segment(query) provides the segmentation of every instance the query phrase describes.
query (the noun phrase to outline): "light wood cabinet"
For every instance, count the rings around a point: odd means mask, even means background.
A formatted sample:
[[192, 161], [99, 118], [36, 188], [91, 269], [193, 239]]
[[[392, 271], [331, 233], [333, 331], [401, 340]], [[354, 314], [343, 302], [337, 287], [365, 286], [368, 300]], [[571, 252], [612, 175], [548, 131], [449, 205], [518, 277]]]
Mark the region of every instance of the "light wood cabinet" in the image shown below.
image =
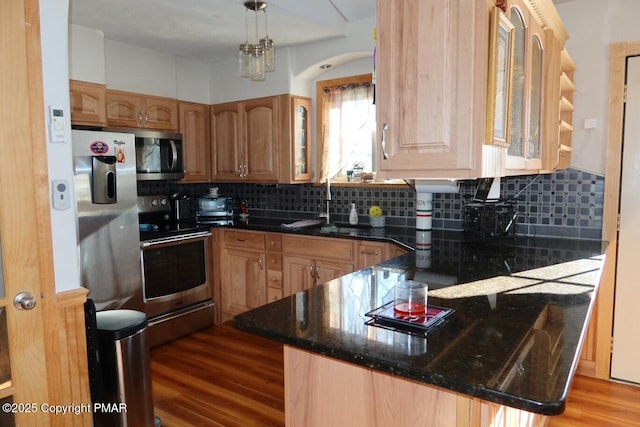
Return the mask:
[[322, 283], [326, 282], [354, 271], [356, 240], [333, 238], [328, 238], [309, 236], [299, 236], [283, 235], [283, 296], [287, 296]]
[[559, 103], [561, 75], [561, 63], [561, 52], [568, 36], [552, 0], [509, 0], [506, 14], [516, 28], [511, 101], [508, 109], [510, 138], [501, 144], [486, 143], [491, 117], [487, 109], [490, 84], [488, 74], [492, 28], [491, 17], [497, 2], [490, 0], [467, 3], [432, 0], [377, 0], [376, 96], [377, 100], [378, 175], [382, 178], [472, 178], [553, 171], [570, 162], [570, 144], [559, 142], [570, 130], [569, 122], [560, 120], [562, 108], [569, 108], [566, 96], [563, 106]]
[[183, 137], [183, 156], [185, 172], [185, 177], [182, 182], [207, 182], [211, 181], [211, 165], [210, 122], [209, 105], [185, 102], [178, 103], [179, 121], [179, 131]]
[[283, 183], [309, 182], [311, 178], [311, 155], [309, 135], [310, 121], [310, 99], [288, 95], [275, 96], [214, 105], [211, 108], [212, 162], [214, 181], [230, 182]]
[[159, 130], [178, 131], [178, 105], [175, 99], [144, 95], [133, 93], [111, 90], [107, 90], [106, 97], [106, 111], [108, 126], [155, 129]]
[[217, 228], [214, 233], [217, 248], [214, 252], [214, 292], [219, 312], [219, 321], [226, 321], [238, 314], [259, 306], [316, 286], [352, 272], [356, 269], [365, 268], [407, 252], [393, 243], [325, 237], [293, 235], [285, 233]]
[[456, 2], [443, 2], [439, 0], [377, 0], [376, 99], [377, 109], [378, 175], [383, 178], [463, 178], [495, 175], [499, 173], [499, 154], [505, 149], [484, 144], [485, 123], [488, 41], [490, 1]]
[[382, 242], [364, 241], [359, 241], [356, 249], [358, 260], [357, 267], [360, 269], [368, 267], [381, 262], [385, 259], [387, 243]]
[[544, 35], [544, 30], [541, 23], [536, 19], [523, 0], [512, 0], [508, 11], [510, 19], [515, 28], [514, 70], [512, 84], [514, 88], [511, 106], [510, 143], [507, 153], [506, 168], [512, 172], [535, 173], [542, 167], [542, 133], [543, 129], [542, 114], [542, 103], [545, 96], [543, 75], [544, 65], [548, 63], [551, 58]]
[[223, 247], [221, 257], [221, 289], [220, 304], [221, 320], [226, 321], [236, 315], [265, 304], [267, 300], [267, 284], [265, 238], [265, 233], [239, 230], [225, 230], [222, 241]]
[[278, 156], [277, 135], [278, 125], [277, 121], [278, 108], [277, 97], [268, 97], [244, 101], [221, 104], [212, 106], [212, 119], [213, 175], [214, 181], [276, 182], [278, 175]]
[[106, 101], [106, 85], [74, 80], [70, 80], [70, 95], [71, 125], [101, 126], [106, 126], [107, 122], [106, 117], [105, 105]]
[[280, 161], [282, 167], [279, 182], [289, 183], [312, 182], [312, 164], [311, 129], [311, 99], [302, 97], [282, 95], [280, 99], [282, 124], [279, 131]]
[[[567, 92], [565, 69], [572, 67], [572, 62], [563, 58], [564, 43], [568, 36], [553, 4], [545, 0], [510, 0], [507, 13], [511, 22], [515, 27], [514, 71], [512, 82], [513, 93], [511, 107], [510, 142], [505, 163], [506, 174], [510, 175], [539, 173], [549, 173], [569, 166], [571, 154], [571, 115], [563, 112], [573, 111], [573, 105], [567, 100], [573, 96]], [[566, 144], [562, 144], [561, 139], [564, 132]], [[563, 122], [563, 116], [570, 121]]]

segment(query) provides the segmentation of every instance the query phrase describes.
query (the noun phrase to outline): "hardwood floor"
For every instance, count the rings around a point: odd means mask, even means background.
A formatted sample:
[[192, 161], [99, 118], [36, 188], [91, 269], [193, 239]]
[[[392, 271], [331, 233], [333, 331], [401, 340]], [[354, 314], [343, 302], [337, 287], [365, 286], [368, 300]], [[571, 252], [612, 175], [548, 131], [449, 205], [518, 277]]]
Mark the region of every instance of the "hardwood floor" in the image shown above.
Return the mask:
[[[284, 426], [284, 390], [282, 344], [236, 330], [229, 322], [203, 330], [190, 336], [156, 348], [151, 351], [153, 391], [156, 416], [160, 416], [164, 427], [215, 426]], [[626, 385], [579, 376], [574, 381], [565, 414], [551, 419], [550, 427], [640, 426], [640, 387]]]

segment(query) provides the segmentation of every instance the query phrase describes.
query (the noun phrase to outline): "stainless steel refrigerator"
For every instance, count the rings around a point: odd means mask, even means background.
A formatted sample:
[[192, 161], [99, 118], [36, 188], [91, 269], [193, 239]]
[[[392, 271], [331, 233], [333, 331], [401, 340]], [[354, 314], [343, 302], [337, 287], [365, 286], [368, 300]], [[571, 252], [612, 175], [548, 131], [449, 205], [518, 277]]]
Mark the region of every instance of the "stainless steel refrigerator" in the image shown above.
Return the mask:
[[142, 283], [136, 175], [135, 143], [134, 134], [78, 130], [72, 130], [72, 137], [78, 222], [81, 284], [89, 290], [88, 297], [93, 300], [97, 310], [124, 308], [143, 311]]

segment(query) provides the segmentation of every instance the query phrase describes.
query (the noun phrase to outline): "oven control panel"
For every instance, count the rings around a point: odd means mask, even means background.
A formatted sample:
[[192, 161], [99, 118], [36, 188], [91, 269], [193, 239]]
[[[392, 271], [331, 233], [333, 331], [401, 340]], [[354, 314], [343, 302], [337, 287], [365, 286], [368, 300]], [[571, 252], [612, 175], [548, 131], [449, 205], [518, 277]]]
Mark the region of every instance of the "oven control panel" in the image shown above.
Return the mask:
[[171, 208], [168, 196], [162, 195], [148, 195], [146, 196], [138, 196], [137, 202], [138, 206], [139, 213], [149, 213], [170, 212]]

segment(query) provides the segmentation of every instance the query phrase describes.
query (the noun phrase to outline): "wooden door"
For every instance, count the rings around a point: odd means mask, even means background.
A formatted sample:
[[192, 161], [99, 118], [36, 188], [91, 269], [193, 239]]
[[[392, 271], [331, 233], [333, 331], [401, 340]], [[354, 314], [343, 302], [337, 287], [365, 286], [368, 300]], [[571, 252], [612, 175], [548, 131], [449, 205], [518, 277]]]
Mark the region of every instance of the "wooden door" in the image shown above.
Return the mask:
[[127, 127], [142, 127], [143, 123], [143, 114], [141, 100], [138, 96], [126, 92], [107, 90], [106, 97], [106, 115], [108, 126]]
[[311, 99], [294, 96], [291, 99], [291, 128], [290, 138], [285, 138], [289, 143], [286, 147], [281, 146], [283, 150], [286, 149], [291, 151], [290, 157], [292, 160], [289, 167], [292, 171], [281, 171], [281, 176], [286, 173], [290, 176], [293, 182], [310, 182], [312, 179], [312, 158], [311, 135]]
[[618, 253], [617, 258], [613, 331], [613, 347], [611, 365], [611, 376], [616, 379], [640, 383], [640, 368], [637, 362], [640, 351], [640, 336], [637, 330], [637, 304], [640, 299], [640, 289], [637, 278], [637, 254], [640, 247], [640, 229], [637, 224], [640, 213], [640, 171], [637, 166], [640, 155], [640, 77], [640, 57], [630, 57], [627, 62], [625, 119], [624, 124], [624, 148], [622, 162], [618, 241]]
[[79, 81], [70, 80], [70, 95], [71, 123], [77, 125], [105, 126], [107, 124], [105, 111], [106, 93], [105, 85]]
[[291, 295], [304, 290], [309, 289], [315, 285], [315, 265], [313, 260], [306, 257], [288, 256], [283, 256], [283, 297]]
[[273, 97], [259, 98], [243, 102], [243, 127], [245, 140], [247, 179], [253, 182], [278, 182], [278, 160], [279, 156], [278, 137], [278, 96]]
[[385, 248], [386, 244], [382, 243], [365, 241], [361, 241], [358, 245], [357, 251], [358, 261], [358, 268], [360, 269], [368, 267], [379, 263], [383, 261], [385, 256]]
[[209, 106], [201, 104], [182, 102], [179, 105], [179, 130], [183, 137], [183, 152], [185, 168], [185, 177], [183, 182], [209, 182], [211, 179], [211, 158], [210, 127]]
[[267, 300], [266, 260], [265, 252], [257, 252], [238, 249], [225, 249], [222, 262], [222, 285], [222, 316], [224, 321], [235, 315], [266, 304]]
[[377, 0], [377, 35], [378, 39], [376, 69], [377, 111], [377, 133], [379, 152], [379, 173], [382, 177], [403, 178], [452, 177], [451, 171], [457, 171], [456, 176], [474, 176], [479, 168], [484, 130], [486, 87], [486, 59], [488, 42], [486, 2], [443, 2], [439, 0]]
[[354, 271], [354, 265], [347, 263], [329, 260], [316, 260], [315, 264], [316, 270], [316, 284], [322, 284], [334, 279], [345, 275]]
[[[39, 4], [37, 0], [1, 0], [0, 5], [0, 40], [12, 42], [0, 43], [0, 54], [3, 59], [0, 63], [0, 95], [4, 101], [0, 105], [0, 143], [3, 154], [0, 158], [0, 232], [2, 258], [0, 284], [0, 403], [35, 403], [36, 407], [29, 406], [30, 411], [0, 411], [0, 425], [9, 427], [15, 425], [50, 426], [50, 415], [40, 410], [40, 404], [53, 401], [49, 398], [45, 352], [44, 316], [50, 316], [55, 299], [47, 172], [46, 147], [40, 40]], [[36, 304], [32, 310], [18, 310], [13, 303], [14, 297], [22, 291], [34, 295]]]
[[211, 136], [213, 181], [237, 181], [241, 178], [240, 173], [241, 167], [246, 161], [241, 147], [242, 141], [242, 136], [240, 130], [240, 123], [241, 115], [239, 109], [239, 103], [234, 102], [223, 104], [213, 105], [211, 108]]
[[145, 128], [170, 131], [177, 131], [179, 127], [178, 122], [178, 105], [175, 99], [147, 96], [141, 100], [142, 110], [142, 126]]

